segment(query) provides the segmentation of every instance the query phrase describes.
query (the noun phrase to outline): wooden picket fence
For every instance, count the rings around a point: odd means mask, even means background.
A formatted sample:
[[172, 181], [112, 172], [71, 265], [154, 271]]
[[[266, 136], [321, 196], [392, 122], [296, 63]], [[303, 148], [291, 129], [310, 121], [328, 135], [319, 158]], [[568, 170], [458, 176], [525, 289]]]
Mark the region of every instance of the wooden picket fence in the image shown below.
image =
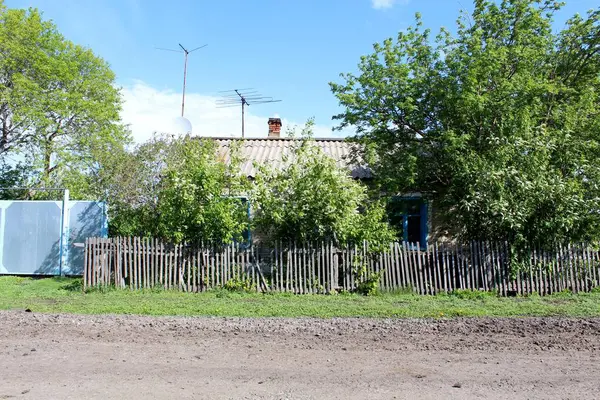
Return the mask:
[[449, 245], [433, 244], [424, 249], [413, 243], [394, 243], [384, 252], [370, 252], [367, 244], [337, 248], [331, 243], [297, 245], [293, 243], [279, 243], [269, 248], [254, 245], [245, 247], [235, 244], [217, 246], [209, 244], [187, 244], [173, 245], [155, 239], [131, 238], [91, 238], [86, 241], [85, 248], [84, 287], [112, 286], [134, 290], [154, 288], [173, 289], [196, 292], [232, 285], [243, 285], [254, 290], [299, 293], [333, 293], [341, 290], [354, 291], [360, 283], [379, 274], [379, 288], [384, 291], [411, 290], [420, 294], [433, 294], [458, 290], [480, 290], [496, 292], [504, 296], [535, 293], [546, 295], [567, 289], [574, 292], [587, 291], [599, 286], [600, 272], [600, 252], [592, 246], [557, 245], [554, 250], [527, 249], [518, 266], [514, 262], [514, 252], [507, 243], [477, 242]]

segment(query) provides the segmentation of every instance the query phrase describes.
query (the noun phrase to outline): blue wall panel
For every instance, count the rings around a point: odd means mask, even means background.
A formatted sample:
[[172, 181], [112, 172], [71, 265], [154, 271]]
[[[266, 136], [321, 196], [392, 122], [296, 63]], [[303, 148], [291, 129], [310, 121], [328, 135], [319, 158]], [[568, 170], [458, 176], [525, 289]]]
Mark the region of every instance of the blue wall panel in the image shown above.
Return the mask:
[[[62, 228], [62, 201], [0, 201], [0, 274], [52, 275], [65, 274], [80, 275], [83, 271], [83, 244], [87, 237], [107, 237], [107, 221], [105, 204], [101, 202], [83, 201], [67, 201], [67, 212], [68, 230]], [[67, 232], [68, 241], [61, 247], [62, 232]], [[66, 262], [61, 267], [61, 255]]]
[[105, 204], [98, 202], [80, 202], [71, 202], [69, 224], [69, 238], [68, 247], [67, 264], [64, 268], [63, 274], [79, 275], [83, 275], [84, 257], [84, 244], [87, 237], [107, 237], [107, 224]]

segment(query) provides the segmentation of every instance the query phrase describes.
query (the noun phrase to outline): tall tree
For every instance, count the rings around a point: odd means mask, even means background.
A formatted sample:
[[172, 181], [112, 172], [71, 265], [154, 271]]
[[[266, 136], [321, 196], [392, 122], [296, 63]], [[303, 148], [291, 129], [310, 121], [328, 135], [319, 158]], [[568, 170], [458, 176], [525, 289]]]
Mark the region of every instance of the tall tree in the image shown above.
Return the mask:
[[354, 126], [357, 132], [356, 139], [364, 143], [365, 153], [383, 189], [396, 193], [415, 189], [429, 192], [445, 216], [447, 225], [466, 238], [508, 239], [517, 242], [548, 243], [558, 241], [600, 239], [600, 10], [592, 10], [584, 17], [577, 15], [568, 20], [564, 29], [555, 33], [552, 28], [553, 16], [562, 6], [553, 0], [505, 0], [501, 1], [475, 0], [472, 15], [462, 14], [457, 23], [455, 36], [443, 29], [434, 39], [417, 14], [416, 25], [374, 47], [374, 53], [361, 58], [358, 74], [342, 74], [343, 83], [331, 83], [332, 90], [345, 110], [337, 117], [341, 127]]
[[90, 50], [74, 44], [63, 37], [51, 21], [44, 21], [37, 10], [6, 9], [0, 1], [0, 156], [3, 160], [24, 160], [30, 169], [26, 183], [32, 186], [70, 185], [75, 197], [89, 195], [90, 182], [84, 174], [99, 168], [99, 162], [117, 147], [122, 147], [129, 139], [127, 130], [120, 122], [121, 99], [119, 91], [115, 85], [115, 76], [107, 63]]

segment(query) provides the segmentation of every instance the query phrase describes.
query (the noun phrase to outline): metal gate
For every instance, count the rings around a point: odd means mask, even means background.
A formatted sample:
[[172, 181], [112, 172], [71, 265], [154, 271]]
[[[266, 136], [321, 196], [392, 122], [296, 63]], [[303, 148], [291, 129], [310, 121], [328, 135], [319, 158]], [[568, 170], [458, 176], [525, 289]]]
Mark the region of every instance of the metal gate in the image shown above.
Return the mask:
[[69, 201], [67, 192], [63, 201], [0, 201], [0, 274], [43, 275], [79, 275], [83, 274], [85, 239], [89, 237], [107, 237], [108, 225], [105, 203], [94, 201]]

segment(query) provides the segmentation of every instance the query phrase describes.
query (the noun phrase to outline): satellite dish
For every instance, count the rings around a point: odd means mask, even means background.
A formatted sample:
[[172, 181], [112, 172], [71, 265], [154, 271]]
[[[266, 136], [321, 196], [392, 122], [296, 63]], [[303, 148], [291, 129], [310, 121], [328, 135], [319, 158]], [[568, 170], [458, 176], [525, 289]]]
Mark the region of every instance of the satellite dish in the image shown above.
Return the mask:
[[172, 122], [172, 126], [170, 130], [169, 129], [170, 133], [177, 135], [186, 135], [192, 133], [192, 125], [190, 121], [184, 117], [175, 117]]

